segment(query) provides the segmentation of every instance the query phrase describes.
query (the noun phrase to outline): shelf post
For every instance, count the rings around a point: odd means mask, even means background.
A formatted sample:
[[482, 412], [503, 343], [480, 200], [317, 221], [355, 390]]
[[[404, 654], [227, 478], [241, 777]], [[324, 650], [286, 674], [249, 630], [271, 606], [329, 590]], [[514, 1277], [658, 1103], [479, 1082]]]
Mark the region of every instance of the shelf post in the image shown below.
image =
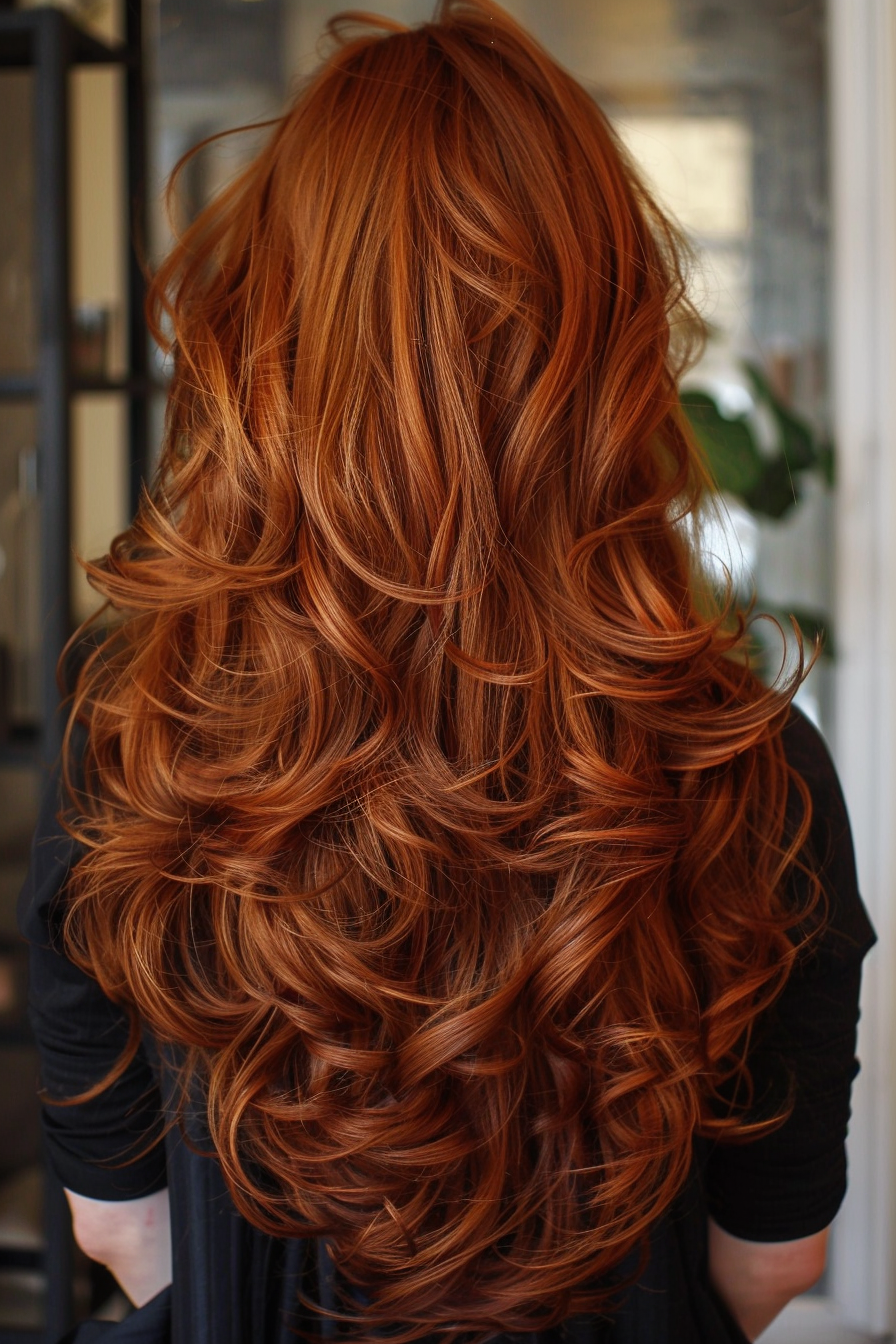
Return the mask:
[[[130, 228], [127, 273], [128, 315], [128, 355], [131, 378], [149, 389], [149, 359], [147, 331], [144, 319], [144, 267], [147, 263], [147, 224], [146, 215], [147, 149], [143, 49], [143, 0], [125, 0], [127, 63], [125, 68], [127, 192]], [[132, 519], [138, 506], [142, 484], [148, 472], [148, 390], [143, 396], [131, 396], [129, 403], [129, 514]]]
[[56, 663], [71, 630], [70, 570], [71, 560], [70, 486], [70, 257], [69, 146], [66, 114], [70, 57], [68, 26], [62, 13], [48, 8], [36, 16], [35, 107], [36, 172], [35, 186], [39, 353], [38, 478], [41, 547], [40, 574], [42, 645], [40, 696], [43, 758], [46, 763], [54, 760], [61, 746], [62, 725], [58, 709]]

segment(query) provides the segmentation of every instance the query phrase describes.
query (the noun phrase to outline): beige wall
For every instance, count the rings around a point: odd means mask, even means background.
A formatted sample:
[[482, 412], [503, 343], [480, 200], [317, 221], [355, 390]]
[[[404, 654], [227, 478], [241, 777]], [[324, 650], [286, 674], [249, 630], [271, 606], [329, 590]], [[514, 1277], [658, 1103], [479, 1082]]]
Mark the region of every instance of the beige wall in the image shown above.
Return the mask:
[[[118, 69], [88, 68], [74, 72], [72, 87], [72, 285], [74, 305], [87, 301], [109, 307], [111, 321], [110, 374], [121, 374], [125, 363], [125, 229], [130, 227], [123, 206], [123, 127], [122, 74]], [[73, 414], [72, 529], [75, 553], [92, 558], [106, 552], [111, 539], [127, 522], [126, 435], [126, 408], [122, 396], [92, 396], [77, 397]], [[73, 601], [77, 617], [85, 616], [97, 603], [78, 566], [73, 575]]]

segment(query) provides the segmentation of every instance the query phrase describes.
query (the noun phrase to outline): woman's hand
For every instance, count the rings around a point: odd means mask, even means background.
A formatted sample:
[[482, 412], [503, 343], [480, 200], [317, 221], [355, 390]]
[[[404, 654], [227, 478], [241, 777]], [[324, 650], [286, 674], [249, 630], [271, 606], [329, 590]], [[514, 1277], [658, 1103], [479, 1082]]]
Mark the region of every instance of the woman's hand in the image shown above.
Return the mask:
[[86, 1255], [108, 1268], [132, 1302], [139, 1307], [148, 1301], [171, 1282], [172, 1272], [169, 1197], [167, 1188], [142, 1198], [124, 1201], [104, 1201], [90, 1198], [65, 1190], [72, 1215], [75, 1240]]
[[755, 1340], [791, 1299], [806, 1291], [822, 1276], [826, 1261], [828, 1229], [808, 1237], [786, 1242], [766, 1243], [746, 1241], [729, 1234], [709, 1219], [709, 1273], [711, 1282], [750, 1340]]

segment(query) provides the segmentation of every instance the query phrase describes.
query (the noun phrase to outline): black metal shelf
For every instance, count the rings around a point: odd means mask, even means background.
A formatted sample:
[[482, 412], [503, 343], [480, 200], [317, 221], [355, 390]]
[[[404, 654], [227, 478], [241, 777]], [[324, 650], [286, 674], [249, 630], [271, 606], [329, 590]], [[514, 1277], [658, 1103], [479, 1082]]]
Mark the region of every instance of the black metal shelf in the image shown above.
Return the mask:
[[[123, 376], [116, 377], [76, 378], [71, 382], [68, 397], [83, 395], [124, 395], [136, 399], [148, 398], [155, 394], [164, 394], [167, 390], [165, 384], [143, 378]], [[32, 400], [40, 396], [39, 382], [33, 374], [0, 375], [0, 401], [23, 401]]]
[[164, 385], [144, 377], [123, 376], [119, 377], [75, 378], [72, 383], [71, 390], [72, 395], [88, 395], [123, 394], [136, 399], [146, 398], [156, 393], [165, 393]]
[[[118, 377], [76, 377], [71, 380], [68, 396], [89, 395], [125, 395], [137, 399], [149, 397], [157, 393], [164, 394], [167, 389], [163, 382], [142, 377], [124, 376]], [[37, 375], [33, 373], [0, 374], [0, 401], [15, 401], [32, 400], [40, 396], [40, 387]]]
[[28, 400], [37, 396], [39, 391], [37, 376], [32, 372], [0, 374], [0, 401], [19, 400]]
[[[139, 258], [147, 254], [143, 237], [122, 239], [123, 250], [128, 242], [126, 374], [113, 378], [87, 378], [75, 375], [72, 346], [70, 263], [70, 71], [77, 66], [119, 66], [123, 72], [127, 207], [123, 215], [135, 232], [143, 228], [145, 205], [146, 126], [142, 66], [142, 0], [125, 0], [125, 42], [109, 43], [80, 28], [58, 9], [0, 10], [0, 72], [27, 68], [33, 72], [34, 288], [38, 334], [36, 366], [31, 370], [0, 372], [0, 403], [30, 402], [35, 410], [40, 487], [40, 616], [42, 636], [38, 682], [40, 729], [12, 729], [0, 744], [0, 769], [42, 766], [58, 757], [64, 724], [58, 709], [56, 663], [72, 631], [70, 506], [72, 408], [76, 396], [118, 394], [128, 399], [130, 498], [134, 507], [146, 467], [148, 403], [154, 380], [143, 313], [143, 273]], [[74, 1325], [71, 1227], [62, 1185], [47, 1169], [44, 1218], [46, 1241], [43, 1263], [47, 1284], [45, 1327], [39, 1332], [0, 1328], [0, 1344], [57, 1340]]]
[[5, 739], [0, 742], [0, 767], [15, 768], [39, 767], [42, 762], [41, 735], [37, 729], [31, 730], [15, 730]]
[[0, 70], [30, 68], [33, 72], [34, 142], [35, 301], [38, 324], [38, 362], [32, 370], [0, 372], [0, 403], [28, 402], [34, 405], [40, 474], [40, 597], [42, 641], [39, 699], [42, 730], [34, 742], [0, 741], [0, 767], [53, 761], [62, 743], [55, 664], [73, 629], [70, 595], [71, 540], [70, 523], [71, 419], [75, 397], [117, 395], [128, 399], [130, 506], [135, 509], [147, 459], [148, 403], [157, 383], [151, 366], [143, 310], [143, 275], [139, 257], [146, 254], [143, 237], [131, 238], [127, 264], [127, 370], [119, 377], [86, 377], [75, 372], [72, 362], [69, 175], [70, 72], [75, 66], [117, 65], [123, 69], [127, 208], [124, 215], [136, 232], [144, 226], [146, 137], [142, 64], [142, 14], [140, 0], [125, 0], [126, 41], [106, 42], [81, 28], [59, 9], [0, 10]]
[[41, 33], [51, 28], [61, 31], [70, 51], [69, 64], [128, 64], [140, 59], [139, 44], [135, 47], [125, 43], [109, 43], [88, 32], [73, 22], [61, 11], [47, 8], [29, 10], [0, 12], [0, 68], [26, 68], [37, 64], [35, 47]]

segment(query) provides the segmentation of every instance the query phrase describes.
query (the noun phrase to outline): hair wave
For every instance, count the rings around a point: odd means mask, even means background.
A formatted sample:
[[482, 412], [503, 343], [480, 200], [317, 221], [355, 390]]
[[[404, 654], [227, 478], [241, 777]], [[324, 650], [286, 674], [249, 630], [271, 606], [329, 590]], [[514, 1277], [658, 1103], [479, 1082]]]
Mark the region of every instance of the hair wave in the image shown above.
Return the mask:
[[705, 474], [677, 407], [675, 334], [689, 328], [679, 237], [640, 183], [608, 122], [585, 91], [497, 7], [448, 1], [432, 23], [410, 31], [353, 14], [330, 22], [334, 50], [251, 165], [185, 232], [153, 281], [150, 310], [175, 352], [164, 451], [153, 494], [89, 577], [119, 616], [79, 675], [74, 714], [90, 731], [71, 827], [87, 849], [71, 878], [67, 935], [74, 957], [161, 1039], [186, 1047], [186, 1076], [201, 1080], [217, 1152], [238, 1209], [269, 1232], [326, 1234], [342, 1272], [369, 1300], [345, 1304], [362, 1334], [399, 1322], [389, 1338], [533, 1330], [608, 1301], [608, 1273], [643, 1237], [686, 1179], [694, 1136], [749, 1133], [744, 1115], [718, 1104], [719, 1090], [743, 1065], [751, 1024], [787, 980], [800, 919], [782, 889], [807, 827], [782, 834], [789, 777], [779, 738], [792, 688], [762, 689], [738, 651], [744, 625], [698, 600], [684, 518], [698, 506]]

